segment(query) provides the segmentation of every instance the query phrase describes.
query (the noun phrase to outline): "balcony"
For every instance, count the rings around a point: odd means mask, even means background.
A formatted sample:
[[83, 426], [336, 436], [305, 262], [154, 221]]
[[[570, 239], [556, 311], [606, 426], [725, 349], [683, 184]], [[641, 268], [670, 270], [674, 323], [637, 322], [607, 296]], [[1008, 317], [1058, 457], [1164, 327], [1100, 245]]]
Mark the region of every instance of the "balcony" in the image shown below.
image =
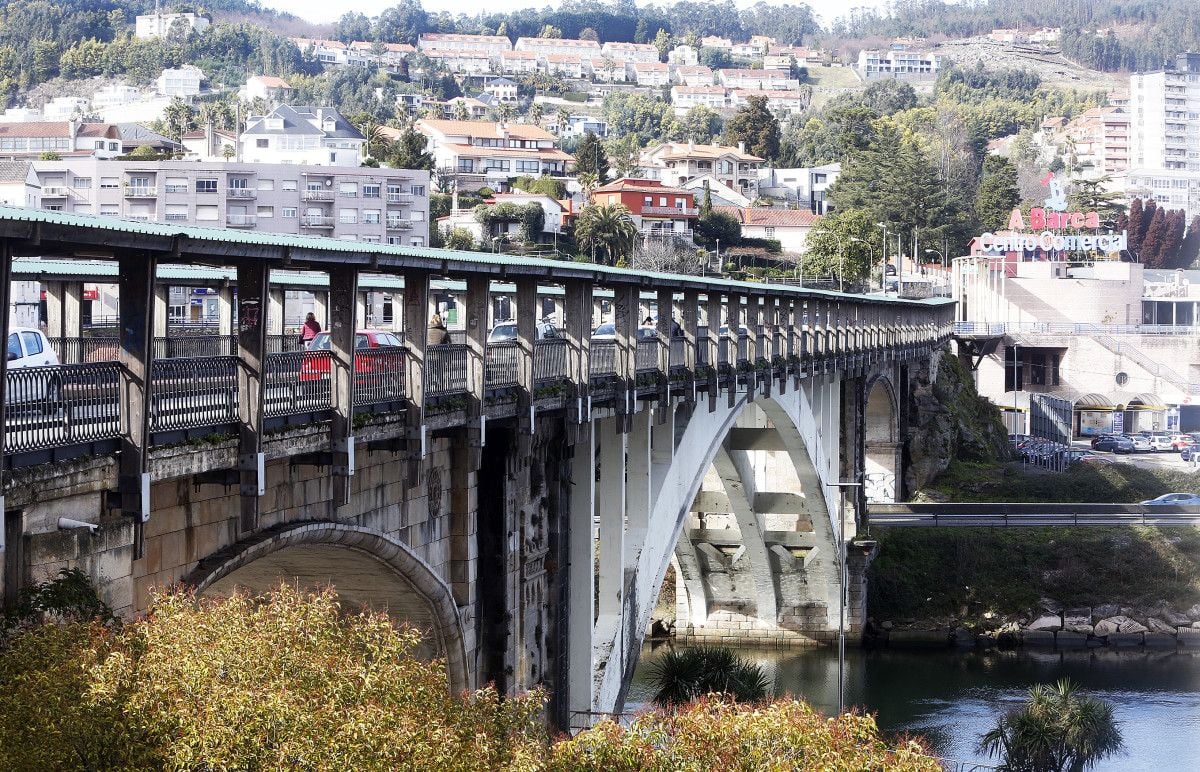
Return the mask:
[[646, 215], [670, 216], [685, 217], [697, 217], [699, 213], [698, 208], [678, 207], [643, 206], [641, 210], [641, 214]]
[[254, 227], [256, 224], [256, 216], [252, 215], [232, 214], [226, 215], [226, 223], [227, 227]]
[[68, 194], [67, 188], [63, 186], [47, 186], [42, 188], [42, 198], [65, 198]]
[[153, 198], [157, 197], [157, 188], [144, 186], [128, 187], [124, 189], [124, 197], [128, 199], [143, 198]]
[[402, 231], [412, 230], [413, 226], [411, 222], [409, 221], [399, 219], [389, 218], [386, 222], [386, 229]]
[[245, 188], [227, 188], [227, 194], [228, 198], [235, 199], [256, 199], [256, 190]]
[[165, 192], [169, 194], [176, 193], [187, 193], [189, 189], [188, 185], [184, 184], [167, 184], [165, 187]]
[[188, 220], [188, 215], [183, 213], [166, 213], [164, 216], [164, 220], [170, 222], [183, 222]]
[[306, 215], [301, 218], [301, 223], [304, 227], [313, 228], [333, 228], [335, 221], [334, 217], [315, 215]]
[[668, 228], [644, 228], [638, 232], [642, 238], [654, 238], [659, 239], [674, 238], [686, 240], [692, 240], [694, 235], [694, 231], [690, 229], [677, 230]]
[[390, 192], [386, 194], [386, 199], [387, 203], [409, 204], [412, 202], [413, 198], [411, 194], [397, 193]]
[[333, 201], [335, 196], [334, 192], [330, 190], [307, 189], [303, 191], [302, 198], [305, 201]]

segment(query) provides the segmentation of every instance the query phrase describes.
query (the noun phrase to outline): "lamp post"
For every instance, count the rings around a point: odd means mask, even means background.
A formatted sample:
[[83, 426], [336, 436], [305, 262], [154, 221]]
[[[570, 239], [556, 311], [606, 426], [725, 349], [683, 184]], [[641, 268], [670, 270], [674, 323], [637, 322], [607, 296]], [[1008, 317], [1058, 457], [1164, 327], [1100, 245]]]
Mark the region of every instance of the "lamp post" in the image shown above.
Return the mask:
[[934, 248], [926, 248], [923, 250], [925, 254], [937, 254], [940, 260], [940, 264], [944, 267], [946, 264], [946, 259], [944, 254], [941, 250]]
[[[870, 264], [874, 265], [873, 249], [873, 245], [863, 239], [856, 237], [851, 237], [850, 241], [860, 243], [868, 248], [870, 257]], [[869, 272], [867, 286], [869, 290]]]
[[883, 233], [882, 250], [882, 262], [881, 283], [880, 290], [886, 295], [886, 278], [887, 254], [887, 224], [884, 222], [877, 222], [876, 226], [882, 229]]
[[837, 559], [839, 574], [838, 658], [838, 715], [844, 711], [844, 698], [845, 684], [844, 680], [845, 660], [845, 612], [848, 578], [846, 544], [844, 537], [844, 488], [862, 488], [862, 482], [836, 482], [826, 483], [826, 487], [836, 487], [839, 491], [839, 502], [837, 522]]

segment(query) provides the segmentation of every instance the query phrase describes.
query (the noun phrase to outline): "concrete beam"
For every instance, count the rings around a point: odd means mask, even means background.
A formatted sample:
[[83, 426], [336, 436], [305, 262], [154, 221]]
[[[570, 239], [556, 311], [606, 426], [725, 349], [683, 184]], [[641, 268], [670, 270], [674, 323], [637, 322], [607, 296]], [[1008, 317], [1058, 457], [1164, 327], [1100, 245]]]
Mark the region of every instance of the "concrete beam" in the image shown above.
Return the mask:
[[570, 515], [568, 519], [568, 565], [567, 578], [570, 602], [567, 611], [568, 643], [568, 705], [572, 712], [593, 710], [593, 645], [595, 602], [595, 542], [592, 523], [595, 504], [596, 458], [595, 423], [586, 422], [579, 427], [572, 455], [571, 474]]
[[778, 604], [776, 590], [758, 516], [752, 505], [754, 494], [754, 480], [749, 479], [743, 464], [736, 463], [732, 453], [723, 446], [714, 457], [713, 464], [729, 499], [731, 512], [735, 515], [751, 564], [756, 596], [756, 615], [760, 621], [772, 625], [777, 624]]
[[624, 597], [625, 535], [626, 504], [625, 485], [625, 469], [628, 435], [621, 431], [622, 417], [599, 421], [599, 463], [601, 488], [605, 493], [597, 498], [599, 514], [599, 617], [620, 620]]
[[770, 428], [735, 428], [730, 430], [726, 446], [731, 450], [752, 451], [782, 451], [786, 449], [778, 433]]

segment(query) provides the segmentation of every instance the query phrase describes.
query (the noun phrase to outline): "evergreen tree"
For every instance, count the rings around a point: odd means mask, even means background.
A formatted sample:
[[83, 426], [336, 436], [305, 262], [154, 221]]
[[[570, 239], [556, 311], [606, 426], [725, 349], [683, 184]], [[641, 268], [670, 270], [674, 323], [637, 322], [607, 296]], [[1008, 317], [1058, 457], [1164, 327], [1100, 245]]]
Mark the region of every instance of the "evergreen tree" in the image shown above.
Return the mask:
[[594, 174], [601, 185], [606, 181], [609, 171], [609, 164], [607, 155], [602, 142], [594, 132], [586, 131], [575, 151], [575, 174]]
[[1194, 266], [1200, 257], [1200, 215], [1195, 215], [1189, 225], [1181, 245], [1178, 262], [1179, 267], [1186, 268]]
[[1139, 247], [1143, 245], [1157, 210], [1157, 202], [1151, 198], [1143, 202], [1143, 207], [1142, 216], [1139, 222], [1138, 235], [1138, 243]]
[[644, 44], [648, 42], [649, 36], [647, 21], [645, 17], [640, 17], [637, 22], [634, 35], [634, 43]]
[[725, 141], [733, 146], [743, 141], [747, 152], [771, 161], [777, 160], [779, 152], [780, 129], [778, 121], [768, 108], [766, 96], [751, 96], [746, 99], [746, 103], [726, 124]]
[[1182, 245], [1186, 223], [1185, 215], [1182, 210], [1171, 210], [1166, 213], [1165, 231], [1161, 253], [1161, 260], [1163, 267], [1170, 268], [1184, 267], [1180, 264], [1180, 249]]
[[974, 205], [974, 214], [984, 231], [994, 231], [1004, 228], [1013, 208], [1017, 207], [1020, 201], [1020, 196], [1016, 182], [1016, 170], [1008, 159], [1001, 156], [989, 155], [984, 159], [981, 178]]
[[1139, 198], [1134, 198], [1129, 207], [1127, 222], [1126, 226], [1128, 241], [1128, 251], [1132, 254], [1137, 254], [1140, 249], [1140, 244], [1141, 224], [1144, 214], [1143, 201]]
[[[1138, 255], [1142, 263], [1148, 268], [1163, 268], [1162, 251], [1166, 236], [1166, 216], [1164, 210], [1155, 208], [1146, 233], [1141, 242], [1141, 250]], [[1147, 211], [1154, 202], [1150, 201], [1147, 207]]]
[[1070, 211], [1082, 212], [1097, 211], [1101, 220], [1107, 227], [1112, 227], [1118, 216], [1125, 212], [1125, 206], [1122, 202], [1122, 196], [1118, 193], [1105, 190], [1111, 182], [1109, 176], [1093, 180], [1077, 180], [1073, 182], [1068, 204]]
[[389, 165], [395, 168], [433, 171], [434, 166], [434, 157], [427, 149], [427, 140], [425, 136], [411, 126], [402, 132], [397, 140], [391, 144], [389, 154], [386, 159]]
[[701, 204], [699, 208], [699, 214], [704, 217], [711, 213], [712, 207], [711, 188], [708, 180], [705, 180], [703, 188], [703, 196]]

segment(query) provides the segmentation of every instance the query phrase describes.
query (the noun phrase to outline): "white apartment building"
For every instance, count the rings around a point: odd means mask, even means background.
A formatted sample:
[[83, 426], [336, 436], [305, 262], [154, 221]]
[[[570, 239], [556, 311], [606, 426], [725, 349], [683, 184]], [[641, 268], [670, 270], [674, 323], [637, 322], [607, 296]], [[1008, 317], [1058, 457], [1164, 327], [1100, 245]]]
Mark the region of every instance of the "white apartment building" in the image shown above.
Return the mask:
[[635, 61], [627, 64], [627, 73], [639, 86], [650, 87], [661, 87], [670, 85], [671, 77], [669, 65], [656, 61], [651, 62], [641, 61]]
[[598, 57], [603, 53], [600, 45], [597, 41], [553, 38], [520, 37], [513, 46], [513, 50], [534, 52], [541, 56], [552, 54], [571, 54], [581, 57]]
[[210, 20], [203, 16], [199, 16], [194, 13], [156, 13], [145, 15], [137, 15], [135, 21], [135, 37], [139, 39], [148, 39], [168, 36], [173, 29], [184, 29], [188, 32], [202, 33], [211, 24]]
[[349, 63], [349, 47], [341, 41], [300, 38], [290, 38], [295, 43], [302, 55], [311, 56], [317, 61], [329, 65], [339, 64], [343, 65]]
[[585, 115], [570, 115], [565, 124], [559, 125], [554, 118], [546, 126], [547, 130], [555, 134], [561, 139], [565, 140], [580, 137], [589, 132], [594, 134], [601, 138], [607, 137], [608, 125], [603, 119]]
[[91, 106], [87, 98], [59, 96], [50, 100], [43, 106], [43, 115], [47, 121], [63, 121], [80, 118], [87, 115]]
[[98, 158], [110, 158], [122, 153], [121, 132], [114, 123], [83, 123], [73, 121], [37, 121], [17, 123], [0, 123], [0, 159], [38, 158], [43, 153], [52, 152], [64, 156], [94, 156]]
[[565, 178], [573, 157], [555, 146], [556, 138], [544, 129], [530, 124], [507, 124], [483, 121], [419, 120], [413, 126], [427, 137], [429, 151], [433, 154], [437, 168], [445, 175], [454, 176], [460, 190], [477, 190], [484, 186], [503, 190], [511, 176], [535, 176], [547, 175], [556, 178]]
[[538, 71], [539, 67], [538, 55], [531, 51], [506, 51], [499, 54], [500, 71], [505, 74], [512, 74], [533, 73]]
[[194, 65], [182, 65], [181, 67], [164, 69], [156, 82], [157, 93], [170, 97], [191, 97], [199, 94], [201, 90], [201, 83], [205, 78], [203, 71]]
[[42, 121], [43, 117], [42, 112], [37, 109], [25, 107], [15, 107], [6, 109], [0, 116], [0, 123], [12, 123], [38, 121]]
[[511, 103], [515, 104], [518, 100], [518, 85], [513, 81], [502, 77], [489, 80], [483, 87], [483, 91], [491, 95], [496, 103]]
[[252, 101], [256, 99], [261, 99], [269, 103], [288, 99], [291, 92], [291, 86], [283, 79], [276, 76], [257, 75], [249, 77], [238, 95], [245, 101]]
[[691, 142], [666, 142], [650, 146], [642, 152], [639, 158], [639, 176], [661, 180], [664, 184], [677, 187], [696, 177], [709, 174], [722, 183], [752, 200], [758, 196], [758, 171], [766, 161], [762, 158], [747, 153], [743, 144], [736, 148], [727, 146], [698, 144]]
[[432, 50], [451, 51], [473, 51], [486, 53], [492, 56], [498, 56], [505, 52], [512, 50], [513, 46], [507, 37], [448, 33], [425, 33], [419, 36], [417, 47], [420, 51]]
[[134, 102], [141, 98], [141, 92], [138, 88], [121, 83], [112, 84], [94, 92], [91, 102], [94, 109], [99, 110], [122, 105]]
[[714, 74], [711, 68], [701, 65], [679, 66], [673, 68], [672, 75], [673, 82], [688, 86], [711, 86], [714, 82]]
[[1130, 78], [1129, 106], [1131, 135], [1131, 165], [1138, 168], [1169, 169], [1200, 171], [1200, 53], [1186, 53], [1177, 56], [1174, 69], [1132, 74]]
[[36, 208], [40, 207], [41, 185], [30, 160], [6, 160], [0, 162], [0, 204], [28, 208]]
[[484, 51], [467, 50], [435, 49], [429, 48], [421, 52], [432, 61], [439, 62], [451, 72], [460, 75], [485, 75], [493, 73], [493, 55]]
[[660, 58], [658, 50], [654, 45], [623, 42], [606, 42], [601, 49], [603, 55], [608, 55], [619, 61], [659, 62]]
[[678, 113], [684, 112], [696, 106], [702, 105], [715, 109], [722, 109], [728, 106], [728, 90], [722, 86], [696, 86], [676, 85], [671, 87], [671, 103]]
[[759, 172], [758, 189], [761, 195], [779, 199], [808, 209], [812, 214], [822, 215], [828, 212], [826, 200], [828, 191], [840, 174], [841, 167], [840, 163], [815, 167], [785, 168], [761, 168]]
[[860, 50], [857, 67], [860, 76], [867, 80], [882, 78], [911, 79], [926, 79], [936, 77], [940, 62], [938, 56], [929, 52], [916, 51], [905, 48], [894, 48], [887, 50]]
[[761, 89], [730, 89], [729, 94], [729, 106], [736, 108], [745, 105], [750, 97], [760, 97], [766, 100], [767, 108], [779, 118], [793, 112], [798, 112], [806, 108], [808, 103], [808, 97], [801, 91]]
[[769, 90], [799, 90], [799, 81], [790, 77], [790, 73], [771, 70], [751, 69], [722, 69], [717, 72], [717, 82], [727, 88]]
[[583, 77], [583, 67], [582, 58], [579, 53], [544, 53], [538, 52], [539, 63], [548, 73], [562, 77], [579, 79]]
[[366, 138], [335, 109], [324, 107], [280, 105], [266, 116], [253, 116], [248, 119], [246, 128], [239, 139], [241, 147], [241, 159], [248, 163], [285, 163], [319, 165], [350, 166], [357, 165], [362, 157]]
[[1200, 175], [1192, 171], [1176, 169], [1162, 169], [1136, 168], [1128, 171], [1125, 180], [1125, 192], [1128, 199], [1138, 198], [1155, 200], [1160, 207], [1184, 210], [1188, 220], [1200, 213]]
[[585, 76], [592, 77], [599, 82], [612, 83], [621, 83], [628, 82], [629, 78], [626, 68], [625, 63], [610, 56], [583, 57], [583, 69]]
[[332, 237], [344, 240], [421, 246], [428, 243], [428, 172], [377, 168], [209, 162], [202, 164], [186, 161], [105, 161], [87, 158], [33, 163], [42, 188], [42, 208], [155, 222], [176, 222], [205, 226]]
[[668, 54], [668, 63], [672, 65], [685, 66], [696, 66], [699, 62], [699, 51], [695, 47], [685, 44], [681, 44], [674, 47]]

